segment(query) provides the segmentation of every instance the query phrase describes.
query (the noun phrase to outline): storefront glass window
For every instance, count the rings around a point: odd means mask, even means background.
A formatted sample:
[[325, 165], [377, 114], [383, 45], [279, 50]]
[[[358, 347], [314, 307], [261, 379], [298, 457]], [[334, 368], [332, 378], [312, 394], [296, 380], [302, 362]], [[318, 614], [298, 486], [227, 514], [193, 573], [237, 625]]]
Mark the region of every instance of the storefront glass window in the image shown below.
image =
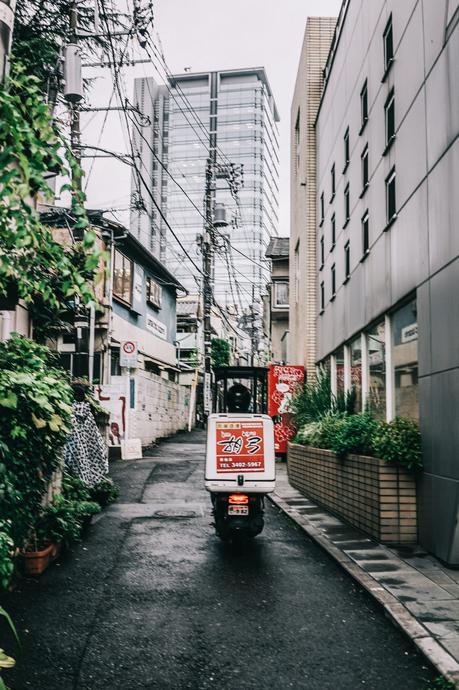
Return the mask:
[[418, 334], [416, 301], [414, 300], [393, 314], [392, 321], [393, 356], [395, 387], [395, 416], [407, 417], [415, 420], [419, 420], [418, 371]]
[[369, 392], [368, 401], [370, 409], [374, 417], [378, 419], [386, 419], [386, 369], [385, 346], [385, 325], [383, 321], [371, 329], [368, 333], [368, 350], [369, 372]]
[[336, 361], [336, 369], [337, 385], [336, 387], [337, 395], [344, 394], [344, 348], [342, 347], [335, 353]]
[[351, 385], [356, 394], [355, 412], [360, 412], [362, 409], [362, 363], [361, 340], [360, 336], [350, 343], [351, 371]]

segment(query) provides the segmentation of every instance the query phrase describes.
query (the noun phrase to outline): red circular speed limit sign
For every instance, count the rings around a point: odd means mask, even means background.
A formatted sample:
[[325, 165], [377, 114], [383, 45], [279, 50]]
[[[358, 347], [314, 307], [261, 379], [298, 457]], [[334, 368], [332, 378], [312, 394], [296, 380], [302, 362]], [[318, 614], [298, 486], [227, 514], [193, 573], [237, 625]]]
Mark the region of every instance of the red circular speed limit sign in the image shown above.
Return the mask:
[[123, 349], [126, 354], [131, 354], [136, 350], [136, 346], [134, 342], [130, 341], [126, 341], [123, 345]]

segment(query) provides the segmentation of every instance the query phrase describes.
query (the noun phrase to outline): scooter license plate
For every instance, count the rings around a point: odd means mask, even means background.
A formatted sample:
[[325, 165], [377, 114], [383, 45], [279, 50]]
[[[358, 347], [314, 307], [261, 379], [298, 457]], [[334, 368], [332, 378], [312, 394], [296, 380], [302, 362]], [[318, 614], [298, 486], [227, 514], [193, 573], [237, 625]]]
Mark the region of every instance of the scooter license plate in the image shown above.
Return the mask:
[[249, 513], [249, 507], [246, 505], [229, 505], [228, 508], [228, 515], [248, 515]]

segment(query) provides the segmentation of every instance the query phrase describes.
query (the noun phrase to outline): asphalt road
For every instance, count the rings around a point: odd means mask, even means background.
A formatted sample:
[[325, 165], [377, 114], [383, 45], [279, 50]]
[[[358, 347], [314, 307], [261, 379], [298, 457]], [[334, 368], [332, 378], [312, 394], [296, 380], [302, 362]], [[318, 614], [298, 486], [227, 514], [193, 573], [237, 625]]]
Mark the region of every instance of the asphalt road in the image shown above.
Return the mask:
[[[2, 602], [12, 614], [24, 644], [17, 669], [6, 678], [14, 690], [118, 690], [151, 689], [170, 690], [244, 689], [371, 690], [424, 690], [435, 674], [414, 648], [386, 618], [364, 591], [360, 590], [346, 574], [278, 510], [268, 503], [265, 532], [247, 546], [236, 548], [221, 543], [212, 532], [209, 498], [203, 489], [203, 435], [195, 432], [161, 444], [146, 460], [115, 464], [111, 471], [123, 489], [120, 501], [101, 516], [84, 542], [37, 580], [26, 580]], [[12, 648], [3, 628], [1, 647]]]

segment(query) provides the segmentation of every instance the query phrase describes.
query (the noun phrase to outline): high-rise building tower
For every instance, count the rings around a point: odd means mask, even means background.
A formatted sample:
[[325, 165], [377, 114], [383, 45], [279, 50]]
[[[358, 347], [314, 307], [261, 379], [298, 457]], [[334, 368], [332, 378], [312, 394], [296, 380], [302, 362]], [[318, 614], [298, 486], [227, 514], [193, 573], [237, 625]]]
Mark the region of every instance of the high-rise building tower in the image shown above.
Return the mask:
[[[138, 79], [136, 85], [137, 101], [142, 112], [150, 116], [152, 126], [143, 128], [143, 134], [157, 150], [154, 156], [146, 145], [138, 148], [145, 173], [149, 170], [157, 201], [179, 241], [170, 232], [167, 236], [164, 258], [169, 269], [192, 292], [200, 291], [200, 275], [189, 259], [187, 253], [199, 266], [201, 262], [198, 236], [203, 232], [206, 163], [215, 147], [217, 164], [243, 165], [244, 184], [236, 199], [232, 196], [226, 180], [217, 176], [216, 202], [225, 204], [230, 225], [226, 230], [230, 244], [222, 239], [215, 255], [214, 293], [220, 304], [235, 305], [239, 313], [259, 299], [269, 277], [264, 256], [270, 237], [278, 235], [279, 156], [278, 125], [279, 117], [264, 68], [214, 72], [187, 73], [170, 77], [168, 86], [159, 88], [149, 79]], [[134, 226], [147, 237], [150, 229], [153, 237], [166, 237], [153, 208], [147, 214], [142, 210], [133, 212]], [[158, 109], [158, 119], [152, 117]]]

